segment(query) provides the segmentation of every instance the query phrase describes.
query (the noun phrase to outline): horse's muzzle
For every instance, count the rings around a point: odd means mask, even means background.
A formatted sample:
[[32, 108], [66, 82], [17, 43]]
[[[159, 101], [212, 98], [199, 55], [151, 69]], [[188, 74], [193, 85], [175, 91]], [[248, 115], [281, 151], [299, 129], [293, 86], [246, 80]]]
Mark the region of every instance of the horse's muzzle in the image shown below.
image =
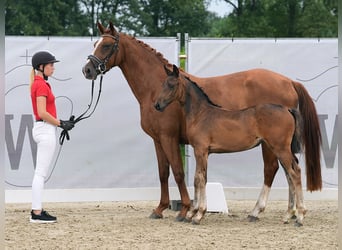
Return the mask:
[[97, 76], [97, 72], [93, 65], [89, 60], [84, 66], [82, 69], [83, 74], [86, 79], [95, 80], [96, 80]]

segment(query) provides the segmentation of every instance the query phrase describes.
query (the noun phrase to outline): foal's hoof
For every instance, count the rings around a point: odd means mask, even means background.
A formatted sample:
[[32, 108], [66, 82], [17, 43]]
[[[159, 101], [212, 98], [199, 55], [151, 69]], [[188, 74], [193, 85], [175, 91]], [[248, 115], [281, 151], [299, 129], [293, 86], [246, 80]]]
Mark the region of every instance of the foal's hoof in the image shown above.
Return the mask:
[[193, 218], [192, 223], [194, 225], [200, 225], [200, 221], [198, 220], [194, 220]]
[[182, 216], [178, 215], [177, 215], [175, 219], [176, 222], [182, 222], [186, 220], [186, 218]]
[[297, 227], [302, 227], [303, 225], [303, 223], [296, 221], [295, 222], [294, 226]]
[[249, 222], [254, 222], [259, 221], [259, 218], [255, 216], [250, 215], [249, 214], [247, 218]]
[[162, 219], [163, 217], [163, 215], [161, 214], [154, 213], [156, 212], [154, 210], [151, 215], [148, 217], [151, 219]]
[[192, 222], [192, 219], [190, 218], [185, 217], [183, 221], [184, 222], [188, 223]]

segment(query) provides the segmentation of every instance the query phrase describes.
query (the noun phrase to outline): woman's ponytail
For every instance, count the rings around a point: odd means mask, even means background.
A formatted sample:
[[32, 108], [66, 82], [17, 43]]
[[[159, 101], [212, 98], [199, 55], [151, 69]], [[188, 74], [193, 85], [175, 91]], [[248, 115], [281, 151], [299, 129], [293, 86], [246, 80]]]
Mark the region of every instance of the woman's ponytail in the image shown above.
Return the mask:
[[29, 88], [31, 92], [31, 88], [34, 81], [35, 74], [35, 70], [33, 67], [30, 74], [30, 81]]

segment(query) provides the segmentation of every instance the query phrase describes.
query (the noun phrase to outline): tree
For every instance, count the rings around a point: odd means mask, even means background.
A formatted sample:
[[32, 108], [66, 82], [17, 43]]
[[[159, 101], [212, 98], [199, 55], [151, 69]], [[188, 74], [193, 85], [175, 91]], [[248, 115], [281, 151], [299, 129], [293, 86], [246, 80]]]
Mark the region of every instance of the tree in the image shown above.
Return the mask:
[[124, 32], [139, 36], [175, 36], [178, 32], [183, 33], [191, 31], [193, 36], [204, 35], [209, 31], [208, 17], [209, 13], [206, 9], [207, 7], [206, 2], [202, 0], [175, 0], [171, 1], [149, 0], [118, 0], [114, 1], [102, 0], [80, 0], [85, 10], [86, 15], [91, 17], [91, 21], [94, 25], [97, 21], [105, 22], [112, 21], [116, 26], [121, 28]]
[[303, 6], [302, 10], [302, 14], [298, 21], [298, 33], [305, 37], [337, 37], [337, 31], [338, 33], [337, 25], [338, 27], [337, 20], [337, 15], [334, 14], [335, 9], [337, 11], [332, 4], [330, 7], [323, 2], [325, 1], [309, 0], [305, 0]]
[[222, 18], [215, 15], [207, 10], [210, 0], [79, 0], [56, 0], [52, 1], [38, 0], [5, 0], [5, 35], [62, 35], [67, 36], [76, 35], [80, 36], [97, 35], [96, 22], [107, 23], [111, 20], [120, 31], [136, 36], [174, 36], [178, 33], [188, 33], [192, 36], [233, 37], [337, 37], [337, 0], [215, 0], [227, 2], [227, 8], [234, 9], [230, 14]]
[[223, 0], [234, 9], [232, 13], [219, 22], [213, 21], [216, 26], [216, 30], [219, 32], [218, 36], [256, 37], [337, 37], [337, 0], [234, 0]]
[[88, 26], [85, 22], [86, 20], [79, 10], [78, 2], [77, 0], [69, 1], [56, 0], [52, 1], [36, 0], [27, 1], [23, 0], [19, 0], [13, 1], [9, 0], [5, 0], [5, 34], [8, 35], [82, 35], [89, 35]]
[[271, 36], [276, 37], [292, 37], [301, 36], [297, 33], [296, 28], [300, 13], [300, 1], [296, 0], [275, 0], [270, 2], [268, 12], [267, 17], [268, 15], [268, 22], [272, 28], [273, 32], [272, 32]]

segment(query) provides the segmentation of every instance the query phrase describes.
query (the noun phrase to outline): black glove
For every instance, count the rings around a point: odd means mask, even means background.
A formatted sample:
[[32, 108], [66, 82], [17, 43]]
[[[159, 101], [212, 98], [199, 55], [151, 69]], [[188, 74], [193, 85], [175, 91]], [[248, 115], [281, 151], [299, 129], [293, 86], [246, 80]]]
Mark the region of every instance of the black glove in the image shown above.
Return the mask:
[[70, 120], [60, 120], [60, 124], [59, 128], [60, 127], [64, 130], [68, 131], [71, 130], [74, 126], [73, 116], [74, 117], [73, 115], [71, 118], [70, 116]]
[[72, 115], [69, 120], [65, 121], [64, 120], [60, 120], [60, 127], [64, 130], [61, 133], [59, 140], [61, 146], [62, 145], [63, 145], [65, 137], [68, 141], [70, 138], [68, 131], [69, 131], [73, 128], [75, 123], [74, 118], [76, 118]]

